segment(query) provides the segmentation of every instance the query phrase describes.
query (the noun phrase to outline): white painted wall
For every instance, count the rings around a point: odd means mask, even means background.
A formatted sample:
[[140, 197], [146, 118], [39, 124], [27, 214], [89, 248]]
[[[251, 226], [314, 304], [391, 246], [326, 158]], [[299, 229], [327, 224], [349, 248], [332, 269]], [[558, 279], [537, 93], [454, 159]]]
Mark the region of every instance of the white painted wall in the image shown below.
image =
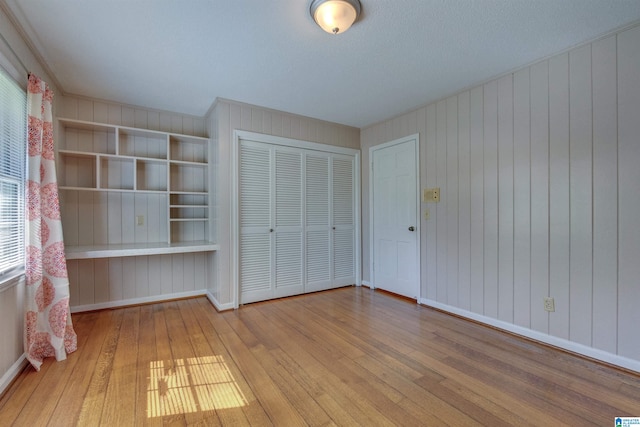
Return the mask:
[[[431, 219], [422, 224], [421, 290], [425, 302], [537, 337], [550, 337], [548, 341], [606, 359], [638, 369], [640, 365], [640, 340], [637, 333], [640, 317], [640, 167], [640, 26], [574, 49], [417, 110], [362, 129], [361, 144], [364, 165], [368, 164], [368, 147], [419, 132], [421, 144], [421, 186], [442, 188], [440, 204], [422, 204], [422, 210], [431, 209]], [[363, 278], [369, 280], [368, 168], [363, 166]], [[556, 311], [550, 314], [543, 310], [543, 296], [555, 297]]]
[[359, 149], [359, 129], [250, 105], [227, 100], [218, 100], [208, 118], [208, 126], [213, 143], [217, 150], [217, 173], [215, 186], [218, 205], [216, 216], [217, 220], [217, 242], [220, 246], [220, 250], [216, 252], [215, 261], [218, 271], [217, 279], [211, 292], [219, 307], [233, 308], [233, 290], [231, 286], [231, 232], [230, 228], [231, 198], [231, 155], [234, 130], [243, 130], [307, 141]]

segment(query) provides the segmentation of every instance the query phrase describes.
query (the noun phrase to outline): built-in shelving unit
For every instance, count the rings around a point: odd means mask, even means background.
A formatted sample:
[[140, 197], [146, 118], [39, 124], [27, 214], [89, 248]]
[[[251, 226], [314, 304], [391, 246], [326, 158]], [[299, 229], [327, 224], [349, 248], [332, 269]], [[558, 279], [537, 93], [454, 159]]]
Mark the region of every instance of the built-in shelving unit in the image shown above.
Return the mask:
[[199, 137], [68, 119], [58, 119], [60, 146], [58, 153], [58, 175], [67, 259], [81, 259], [212, 251], [219, 248], [211, 241], [209, 213], [212, 205], [209, 195], [209, 139]]

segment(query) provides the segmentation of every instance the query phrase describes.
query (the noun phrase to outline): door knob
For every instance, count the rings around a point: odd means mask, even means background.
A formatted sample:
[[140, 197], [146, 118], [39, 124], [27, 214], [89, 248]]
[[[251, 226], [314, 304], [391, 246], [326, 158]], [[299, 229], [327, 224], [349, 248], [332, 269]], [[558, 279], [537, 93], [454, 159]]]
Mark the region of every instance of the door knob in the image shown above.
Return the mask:
[[411, 226], [407, 229], [410, 231], [415, 231], [415, 227], [413, 226]]

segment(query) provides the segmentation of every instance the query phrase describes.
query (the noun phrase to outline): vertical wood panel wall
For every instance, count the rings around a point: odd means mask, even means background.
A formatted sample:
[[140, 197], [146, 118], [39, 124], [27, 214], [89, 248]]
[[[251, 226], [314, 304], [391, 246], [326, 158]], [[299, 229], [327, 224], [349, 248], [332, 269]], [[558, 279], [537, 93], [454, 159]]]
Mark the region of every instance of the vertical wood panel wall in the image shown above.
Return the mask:
[[[422, 226], [421, 297], [445, 305], [640, 362], [640, 341], [636, 332], [640, 321], [640, 131], [640, 27], [635, 27], [564, 53], [404, 115], [361, 129], [362, 164], [367, 165], [369, 147], [418, 132], [422, 146], [421, 179], [423, 187], [441, 187], [441, 202], [422, 204], [422, 210], [431, 209], [431, 219]], [[362, 167], [363, 223], [363, 277], [369, 281], [369, 168]], [[542, 309], [544, 296], [555, 297], [556, 312], [549, 313]]]
[[20, 359], [23, 354], [23, 312], [24, 280], [20, 280], [18, 284], [4, 289], [0, 289], [0, 314], [2, 318], [2, 332], [0, 335], [0, 395], [10, 383], [13, 375], [17, 374], [15, 363]]
[[218, 271], [217, 287], [210, 291], [219, 304], [224, 306], [233, 303], [231, 252], [230, 208], [231, 204], [231, 156], [234, 130], [250, 131], [270, 135], [351, 148], [360, 148], [360, 130], [355, 128], [246, 104], [227, 100], [218, 100], [208, 119], [208, 126], [213, 143], [217, 147], [216, 158], [216, 195], [219, 207], [217, 211], [217, 241], [220, 245], [220, 250], [216, 254], [216, 264]]
[[[71, 293], [70, 306], [75, 309], [122, 301], [137, 301], [165, 295], [184, 295], [215, 287], [212, 281], [216, 278], [211, 273], [215, 253], [187, 253], [181, 254], [78, 260], [68, 260]], [[207, 125], [204, 119], [195, 117], [71, 96], [63, 96], [58, 102], [57, 116], [67, 118], [198, 136], [207, 136]], [[108, 221], [102, 220], [93, 211], [92, 206], [104, 197], [111, 197], [105, 194], [76, 192], [88, 200], [75, 212], [66, 212], [70, 216], [89, 215], [94, 217], [93, 230], [73, 229], [73, 221], [65, 221], [65, 236], [71, 239], [82, 240], [82, 235], [87, 233], [108, 232]], [[150, 214], [158, 211], [151, 198], [129, 195], [131, 199], [130, 208]], [[215, 213], [215, 193], [210, 194], [210, 211]], [[148, 220], [146, 228], [152, 227], [155, 222]], [[148, 233], [158, 232], [149, 228]], [[64, 201], [64, 193], [61, 197], [61, 205]], [[114, 197], [125, 197], [115, 193]], [[87, 224], [81, 220], [76, 224]], [[128, 216], [135, 217], [133, 211]], [[134, 234], [128, 238], [135, 239]]]

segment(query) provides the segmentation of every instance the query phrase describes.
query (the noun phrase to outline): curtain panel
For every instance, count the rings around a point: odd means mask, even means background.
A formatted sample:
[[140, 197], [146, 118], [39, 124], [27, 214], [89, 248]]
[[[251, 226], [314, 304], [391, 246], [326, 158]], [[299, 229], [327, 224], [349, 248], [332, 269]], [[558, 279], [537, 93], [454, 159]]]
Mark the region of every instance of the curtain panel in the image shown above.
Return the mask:
[[53, 92], [49, 89], [48, 85], [32, 73], [29, 77], [27, 101], [28, 117], [28, 148], [26, 192], [26, 264], [25, 268], [26, 282], [24, 346], [27, 358], [35, 369], [39, 370], [44, 358], [55, 357], [57, 361], [66, 359], [67, 353], [77, 350], [77, 337], [72, 325], [69, 304], [69, 285], [63, 239], [54, 156], [53, 124], [52, 111]]

